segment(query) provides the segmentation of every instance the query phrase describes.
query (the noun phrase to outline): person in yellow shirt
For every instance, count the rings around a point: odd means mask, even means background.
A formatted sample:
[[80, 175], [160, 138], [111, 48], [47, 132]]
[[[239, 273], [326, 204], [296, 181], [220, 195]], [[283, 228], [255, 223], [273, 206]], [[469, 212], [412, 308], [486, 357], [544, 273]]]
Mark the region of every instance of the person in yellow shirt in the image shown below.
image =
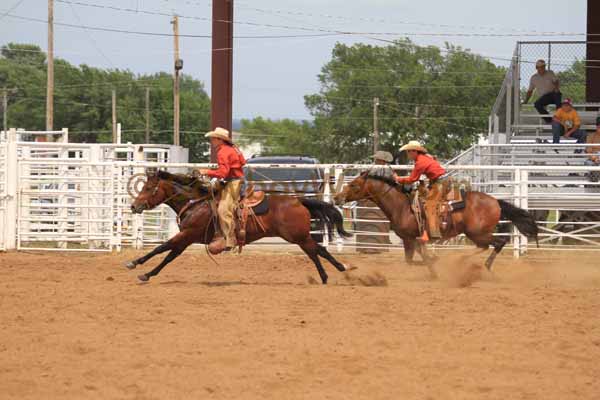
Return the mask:
[[553, 143], [556, 144], [560, 143], [560, 137], [577, 139], [577, 143], [585, 143], [587, 134], [583, 131], [579, 129], [581, 125], [581, 121], [577, 112], [573, 107], [571, 99], [566, 98], [562, 103], [561, 107], [555, 113], [552, 121]]

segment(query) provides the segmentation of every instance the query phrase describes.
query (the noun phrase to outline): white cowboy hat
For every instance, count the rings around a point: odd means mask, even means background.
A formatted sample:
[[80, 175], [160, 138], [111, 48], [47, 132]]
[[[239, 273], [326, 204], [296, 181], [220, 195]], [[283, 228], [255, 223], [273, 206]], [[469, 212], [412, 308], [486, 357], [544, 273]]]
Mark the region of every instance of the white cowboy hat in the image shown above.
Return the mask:
[[419, 151], [427, 154], [427, 150], [422, 146], [420, 142], [416, 141], [409, 141], [409, 143], [405, 145], [400, 148], [400, 151], [409, 151], [414, 150]]
[[393, 157], [392, 154], [386, 151], [378, 151], [373, 155], [373, 159], [376, 160], [380, 160], [390, 163], [393, 161]]
[[223, 128], [217, 127], [216, 129], [205, 134], [205, 137], [210, 138], [216, 138], [221, 139], [227, 142], [232, 143], [232, 139], [229, 136], [229, 131]]

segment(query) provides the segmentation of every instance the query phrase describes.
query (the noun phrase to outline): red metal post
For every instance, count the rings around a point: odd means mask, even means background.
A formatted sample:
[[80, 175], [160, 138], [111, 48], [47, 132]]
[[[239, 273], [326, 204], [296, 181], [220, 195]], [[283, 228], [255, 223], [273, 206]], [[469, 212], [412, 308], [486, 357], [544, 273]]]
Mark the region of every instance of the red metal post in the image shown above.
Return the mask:
[[600, 1], [594, 0], [588, 0], [587, 11], [587, 36], [586, 67], [586, 98], [587, 102], [600, 102], [600, 17]]
[[[212, 81], [211, 88], [211, 128], [221, 127], [227, 129], [232, 134], [232, 86], [233, 64], [233, 0], [213, 0], [213, 7], [212, 36]], [[211, 162], [216, 161], [216, 154], [211, 147]]]

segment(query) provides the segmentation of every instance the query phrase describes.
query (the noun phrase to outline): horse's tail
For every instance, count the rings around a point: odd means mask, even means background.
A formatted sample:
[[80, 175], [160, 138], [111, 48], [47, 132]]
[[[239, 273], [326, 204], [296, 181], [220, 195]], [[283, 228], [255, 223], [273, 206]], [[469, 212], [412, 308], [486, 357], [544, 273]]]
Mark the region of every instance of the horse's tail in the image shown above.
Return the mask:
[[350, 237], [353, 235], [346, 231], [343, 225], [344, 221], [341, 212], [334, 206], [326, 202], [314, 199], [304, 198], [299, 198], [300, 202], [309, 210], [311, 217], [327, 225], [330, 240], [332, 239], [334, 230], [336, 230], [341, 237]]
[[529, 238], [535, 239], [537, 246], [539, 247], [538, 237], [539, 229], [533, 216], [525, 210], [517, 207], [503, 200], [497, 200], [501, 208], [501, 219], [506, 220], [510, 220], [522, 234]]

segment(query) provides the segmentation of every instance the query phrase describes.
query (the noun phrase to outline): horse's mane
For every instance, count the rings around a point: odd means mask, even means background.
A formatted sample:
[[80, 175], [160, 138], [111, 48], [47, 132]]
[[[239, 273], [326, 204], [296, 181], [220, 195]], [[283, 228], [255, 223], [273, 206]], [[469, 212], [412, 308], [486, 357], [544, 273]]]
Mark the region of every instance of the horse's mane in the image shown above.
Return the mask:
[[396, 187], [400, 186], [393, 177], [389, 176], [385, 176], [380, 174], [376, 174], [371, 171], [366, 171], [361, 174], [364, 178], [371, 179], [383, 182], [388, 184], [394, 187]]
[[156, 175], [160, 179], [167, 180], [175, 183], [179, 185], [193, 189], [198, 190], [202, 193], [207, 193], [208, 191], [206, 187], [196, 178], [192, 176], [185, 174], [176, 174], [168, 172], [163, 170], [159, 170]]

